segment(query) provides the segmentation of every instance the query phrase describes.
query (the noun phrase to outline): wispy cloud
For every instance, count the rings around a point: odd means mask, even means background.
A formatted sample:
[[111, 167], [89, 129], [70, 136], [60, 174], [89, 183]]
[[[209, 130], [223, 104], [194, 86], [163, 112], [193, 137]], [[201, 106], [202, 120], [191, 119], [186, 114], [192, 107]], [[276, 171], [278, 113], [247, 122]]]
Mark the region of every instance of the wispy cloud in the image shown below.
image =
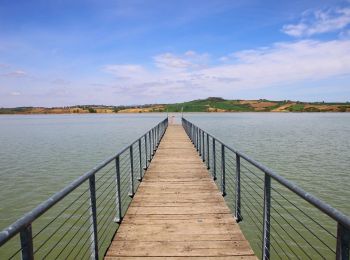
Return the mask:
[[181, 55], [177, 55], [170, 53], [166, 53], [155, 56], [154, 59], [155, 64], [158, 68], [165, 69], [197, 69], [206, 65], [207, 61], [208, 61], [209, 55], [205, 53], [203, 54], [199, 54], [194, 51], [190, 50]]
[[8, 68], [10, 66], [7, 64], [0, 63], [0, 68]]
[[13, 78], [17, 78], [26, 77], [28, 76], [27, 72], [26, 72], [22, 70], [14, 70], [16, 71], [12, 71], [1, 74], [1, 76], [3, 76]]
[[57, 85], [69, 85], [70, 83], [70, 81], [65, 79], [59, 78], [57, 78], [53, 80], [52, 79], [51, 83]]
[[338, 31], [343, 29], [350, 24], [350, 8], [333, 8], [325, 10], [307, 11], [302, 14], [302, 18], [298, 23], [294, 24], [290, 24], [283, 26], [282, 31], [287, 34], [291, 36], [297, 37], [310, 36], [323, 33]]
[[[218, 64], [208, 62], [204, 68], [201, 63], [189, 62], [185, 58], [185, 54], [179, 55], [168, 53], [158, 55], [157, 57], [167, 58], [163, 60], [162, 66], [159, 66], [159, 59], [154, 59], [154, 68], [148, 68], [138, 65], [109, 65], [107, 70], [115, 75], [118, 79], [118, 85], [122, 87], [124, 94], [132, 93], [145, 94], [150, 93], [156, 97], [163, 97], [168, 94], [179, 96], [186, 92], [197, 95], [204, 96], [214, 93], [222, 95], [229, 95], [237, 90], [252, 89], [258, 89], [278, 85], [283, 86], [290, 83], [319, 80], [345, 74], [350, 74], [350, 40], [337, 40], [324, 42], [307, 40], [277, 43], [267, 47], [241, 51], [226, 55], [224, 63]], [[165, 68], [182, 68], [178, 70], [169, 70]]]
[[13, 96], [19, 96], [22, 94], [19, 92], [11, 92], [10, 95]]

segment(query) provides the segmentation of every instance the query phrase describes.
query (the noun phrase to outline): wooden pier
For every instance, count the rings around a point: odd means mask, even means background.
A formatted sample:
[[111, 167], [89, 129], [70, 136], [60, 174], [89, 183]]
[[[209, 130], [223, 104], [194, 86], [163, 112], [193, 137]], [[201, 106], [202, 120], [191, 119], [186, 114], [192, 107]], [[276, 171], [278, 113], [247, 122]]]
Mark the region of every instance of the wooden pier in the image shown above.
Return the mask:
[[211, 177], [181, 125], [169, 125], [156, 153], [115, 236], [106, 254], [105, 259], [188, 259], [192, 258], [201, 259], [257, 259], [235, 220]]

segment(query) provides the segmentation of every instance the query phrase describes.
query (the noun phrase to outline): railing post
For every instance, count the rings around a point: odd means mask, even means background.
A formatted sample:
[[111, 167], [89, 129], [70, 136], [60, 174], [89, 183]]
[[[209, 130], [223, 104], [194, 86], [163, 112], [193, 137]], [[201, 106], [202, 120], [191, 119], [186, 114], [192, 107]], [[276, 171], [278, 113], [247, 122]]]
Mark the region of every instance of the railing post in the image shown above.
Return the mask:
[[156, 150], [157, 143], [156, 136], [156, 129], [153, 127], [152, 131], [153, 135], [153, 150], [152, 154], [153, 156]]
[[221, 163], [222, 177], [221, 182], [222, 186], [221, 184], [222, 192], [222, 196], [225, 196], [226, 194], [226, 185], [225, 162], [225, 148], [224, 144], [221, 144]]
[[133, 197], [134, 195], [134, 171], [133, 154], [133, 145], [131, 145], [129, 149], [130, 163], [130, 190], [128, 195], [130, 196], [128, 197]]
[[142, 158], [141, 143], [141, 137], [138, 141], [139, 158], [139, 176], [138, 181], [141, 181], [143, 176], [142, 175]]
[[349, 256], [350, 238], [350, 229], [338, 222], [337, 229], [337, 236], [336, 255], [336, 260], [349, 260]]
[[262, 254], [262, 259], [265, 260], [269, 260], [270, 258], [270, 217], [271, 197], [271, 177], [267, 174], [265, 172], [264, 187], [264, 202], [263, 223], [263, 233]]
[[202, 160], [204, 163], [205, 159], [205, 147], [206, 143], [205, 145], [204, 131], [202, 131], [202, 145], [203, 143], [202, 148]]
[[194, 145], [194, 128], [192, 123], [191, 125], [191, 140]]
[[148, 166], [148, 152], [147, 137], [147, 132], [144, 136], [145, 140], [145, 165], [144, 170], [147, 170]]
[[151, 129], [148, 133], [149, 137], [149, 151], [150, 159], [149, 157], [148, 162], [151, 162], [152, 158], [152, 142], [151, 133]]
[[217, 179], [216, 174], [216, 151], [215, 144], [216, 142], [214, 137], [213, 140], [213, 144], [212, 148], [213, 152], [213, 160], [212, 158], [213, 162], [213, 180], [216, 180]]
[[119, 223], [121, 223], [122, 219], [121, 195], [120, 186], [121, 188], [120, 181], [120, 159], [118, 155], [115, 160], [116, 164], [116, 199], [117, 215], [114, 220], [114, 222]]
[[199, 131], [199, 154], [201, 157], [202, 153], [202, 137], [201, 139], [202, 134], [202, 130], [200, 128]]
[[91, 259], [99, 260], [98, 246], [98, 242], [97, 221], [96, 200], [95, 175], [91, 175], [89, 178], [90, 199], [90, 224], [91, 238], [90, 236], [91, 244]]
[[196, 128], [196, 149], [198, 153], [199, 151], [199, 130], [197, 126]]
[[29, 225], [24, 228], [20, 233], [21, 249], [22, 256], [22, 260], [32, 260], [34, 259], [33, 248], [32, 228], [31, 224], [30, 223]]
[[241, 213], [241, 194], [240, 169], [240, 157], [236, 152], [236, 177], [235, 184], [236, 184], [235, 191], [235, 217], [237, 222], [239, 222], [242, 220]]
[[206, 138], [207, 136], [206, 141], [207, 145], [206, 149], [207, 147], [206, 153], [207, 157], [206, 161], [207, 159], [207, 168], [209, 171], [210, 167], [210, 163], [209, 150], [210, 146], [209, 148], [209, 136], [207, 132]]

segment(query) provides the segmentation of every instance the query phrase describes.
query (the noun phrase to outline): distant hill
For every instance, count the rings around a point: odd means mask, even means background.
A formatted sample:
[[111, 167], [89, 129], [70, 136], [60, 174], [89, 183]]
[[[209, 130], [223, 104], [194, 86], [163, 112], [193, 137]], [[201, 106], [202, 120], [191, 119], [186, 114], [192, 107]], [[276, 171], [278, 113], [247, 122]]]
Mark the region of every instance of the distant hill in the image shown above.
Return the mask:
[[39, 107], [0, 108], [0, 114], [56, 114], [79, 113], [137, 113], [160, 112], [187, 112], [350, 112], [350, 103], [336, 103], [314, 102], [304, 102], [285, 100], [279, 101], [275, 101], [263, 99], [255, 100], [228, 100], [218, 97], [210, 97], [206, 99], [202, 99], [179, 103], [171, 104], [152, 104], [129, 106], [116, 106], [90, 105], [63, 107], [55, 107], [51, 108]]
[[264, 99], [254, 100], [227, 100], [216, 97], [208, 97], [210, 98], [199, 100], [195, 100], [187, 102], [165, 105], [165, 108], [170, 112], [180, 112], [183, 107], [183, 112], [350, 112], [350, 103], [335, 103], [313, 102], [302, 102], [286, 100], [280, 101], [273, 101]]

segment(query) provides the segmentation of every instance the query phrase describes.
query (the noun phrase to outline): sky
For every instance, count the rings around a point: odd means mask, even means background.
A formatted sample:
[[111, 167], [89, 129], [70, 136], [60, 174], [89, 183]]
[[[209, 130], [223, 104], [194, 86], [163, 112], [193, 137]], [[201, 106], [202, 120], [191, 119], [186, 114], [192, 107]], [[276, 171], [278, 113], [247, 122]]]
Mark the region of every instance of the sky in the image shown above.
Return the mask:
[[310, 0], [279, 1], [235, 0], [176, 0], [137, 0], [68, 0], [0, 0], [0, 107], [37, 106], [64, 106], [88, 104], [125, 105], [180, 102], [215, 96], [230, 99], [259, 99], [340, 102], [350, 101], [350, 1]]

